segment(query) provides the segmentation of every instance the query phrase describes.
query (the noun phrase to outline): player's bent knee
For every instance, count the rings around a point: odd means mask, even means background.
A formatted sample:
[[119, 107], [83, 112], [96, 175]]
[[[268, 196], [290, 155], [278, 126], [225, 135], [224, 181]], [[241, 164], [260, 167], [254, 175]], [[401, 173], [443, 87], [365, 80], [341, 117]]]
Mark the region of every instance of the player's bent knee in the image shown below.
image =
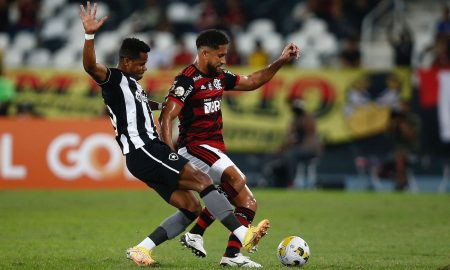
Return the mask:
[[199, 190], [203, 190], [209, 186], [213, 184], [213, 182], [211, 178], [206, 174], [201, 171], [202, 170], [196, 169], [197, 170], [193, 173], [195, 181], [198, 183], [199, 189]]
[[202, 208], [200, 203], [197, 199], [196, 201], [190, 201], [186, 204], [184, 208], [189, 211], [193, 213], [197, 216], [199, 216], [201, 214]]
[[238, 193], [244, 189], [246, 185], [247, 181], [247, 179], [244, 174], [236, 173], [232, 170], [231, 169], [230, 173], [224, 173], [222, 177], [221, 182], [225, 182], [231, 185], [236, 192]]

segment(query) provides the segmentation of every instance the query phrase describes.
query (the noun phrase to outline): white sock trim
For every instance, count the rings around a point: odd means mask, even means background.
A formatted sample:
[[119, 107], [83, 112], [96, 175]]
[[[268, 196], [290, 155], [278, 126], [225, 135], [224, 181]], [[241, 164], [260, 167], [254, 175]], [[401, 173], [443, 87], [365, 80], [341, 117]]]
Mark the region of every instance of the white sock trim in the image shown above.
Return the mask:
[[156, 246], [154, 242], [148, 237], [146, 238], [139, 244], [137, 245], [143, 247], [149, 250], [151, 250]]
[[239, 239], [242, 244], [244, 243], [245, 236], [247, 232], [248, 228], [244, 226], [241, 226], [239, 227], [235, 230], [233, 232], [234, 235]]

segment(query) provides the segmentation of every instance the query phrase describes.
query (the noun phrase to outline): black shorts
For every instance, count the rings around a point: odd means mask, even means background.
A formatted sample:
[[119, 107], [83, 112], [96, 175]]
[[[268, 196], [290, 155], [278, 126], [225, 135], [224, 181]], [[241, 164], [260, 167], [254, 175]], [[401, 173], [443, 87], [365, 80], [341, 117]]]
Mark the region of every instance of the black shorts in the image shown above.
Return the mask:
[[126, 161], [127, 167], [131, 174], [152, 188], [165, 200], [169, 202], [171, 195], [178, 187], [179, 176], [180, 172], [189, 161], [185, 158], [172, 151], [164, 142], [158, 141], [152, 141], [144, 146], [131, 152], [126, 155]]

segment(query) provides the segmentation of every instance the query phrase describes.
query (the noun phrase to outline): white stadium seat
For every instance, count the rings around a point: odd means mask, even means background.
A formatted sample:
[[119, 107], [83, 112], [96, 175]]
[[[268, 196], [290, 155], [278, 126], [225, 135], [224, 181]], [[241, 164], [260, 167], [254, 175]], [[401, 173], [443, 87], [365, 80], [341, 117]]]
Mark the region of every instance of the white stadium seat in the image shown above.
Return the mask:
[[171, 49], [175, 46], [175, 41], [174, 37], [171, 32], [167, 32], [157, 31], [159, 32], [154, 32], [151, 34], [152, 38], [154, 41], [156, 46], [160, 48]]
[[77, 67], [81, 69], [83, 65], [76, 65], [77, 61], [77, 55], [78, 51], [70, 47], [66, 47], [58, 51], [53, 55], [52, 62], [53, 66], [57, 68], [68, 68]]
[[255, 41], [252, 35], [247, 34], [245, 33], [241, 33], [236, 36], [236, 46], [239, 53], [243, 55], [247, 55], [253, 51], [255, 47]]
[[12, 48], [10, 47], [4, 55], [4, 63], [7, 68], [14, 68], [21, 67], [23, 63], [23, 58], [24, 54], [23, 50], [19, 49]]
[[120, 47], [121, 41], [121, 37], [114, 31], [107, 31], [109, 32], [104, 32], [99, 34], [98, 37], [96, 35], [96, 52], [100, 51], [104, 53], [110, 53], [116, 50]]
[[267, 33], [276, 31], [275, 30], [275, 25], [273, 21], [268, 19], [257, 19], [250, 22], [248, 28], [248, 32], [253, 35], [256, 36], [260, 37], [266, 34]]
[[173, 2], [168, 5], [166, 14], [169, 21], [176, 23], [190, 22], [192, 19], [191, 15], [192, 16], [190, 8], [188, 4], [180, 2]]
[[314, 35], [318, 35], [323, 33], [327, 31], [327, 27], [326, 23], [322, 20], [317, 18], [309, 18], [309, 19], [305, 21], [303, 27], [302, 26], [302, 31], [308, 34]]
[[43, 26], [41, 33], [41, 37], [45, 40], [55, 38], [64, 38], [67, 34], [67, 20], [61, 16], [57, 16], [59, 17], [52, 18], [46, 21], [44, 25]]
[[41, 16], [41, 19], [45, 21], [47, 19], [52, 17], [57, 9], [65, 5], [67, 1], [68, 0], [44, 0], [42, 4], [40, 16]]
[[6, 50], [4, 49], [8, 48], [10, 41], [9, 35], [5, 33], [0, 33], [0, 50]]
[[288, 43], [292, 42], [296, 44], [300, 47], [300, 50], [306, 52], [314, 48], [310, 48], [313, 46], [311, 46], [312, 44], [310, 40], [310, 37], [305, 34], [302, 32], [296, 32], [291, 34], [286, 37], [286, 43]]
[[51, 56], [50, 51], [44, 48], [40, 48], [32, 51], [29, 55], [27, 59], [26, 64], [33, 67], [48, 67], [50, 63]]
[[265, 50], [272, 56], [275, 57], [280, 55], [283, 48], [285, 46], [284, 41], [280, 33], [270, 32], [268, 33], [262, 37], [262, 45]]
[[29, 50], [35, 48], [37, 42], [35, 34], [30, 33], [30, 32], [23, 31], [18, 33], [17, 34], [14, 39], [13, 45], [12, 46], [16, 49], [24, 51], [24, 52]]
[[[60, 14], [57, 14], [67, 19], [68, 20], [76, 20], [80, 23], [81, 23], [79, 20], [80, 4], [76, 3], [70, 3], [72, 4], [65, 5]], [[103, 8], [103, 4], [102, 7], [99, 7], [96, 9], [102, 13], [104, 12], [100, 10], [104, 9]], [[100, 18], [100, 14], [97, 14], [97, 17]], [[100, 5], [102, 3], [97, 3], [97, 5]], [[108, 8], [107, 6], [104, 8]]]
[[315, 69], [320, 67], [321, 65], [320, 59], [318, 54], [314, 51], [310, 51], [307, 53], [303, 54], [299, 61], [296, 61], [295, 64], [300, 67], [305, 68]]
[[197, 34], [192, 32], [187, 32], [189, 33], [185, 33], [182, 37], [184, 41], [184, 43], [190, 52], [196, 54], [197, 49], [196, 46], [196, 42]]
[[324, 32], [316, 37], [316, 41], [315, 44], [317, 49], [319, 53], [327, 55], [332, 55], [337, 53], [338, 49], [338, 43], [336, 38], [332, 34]]

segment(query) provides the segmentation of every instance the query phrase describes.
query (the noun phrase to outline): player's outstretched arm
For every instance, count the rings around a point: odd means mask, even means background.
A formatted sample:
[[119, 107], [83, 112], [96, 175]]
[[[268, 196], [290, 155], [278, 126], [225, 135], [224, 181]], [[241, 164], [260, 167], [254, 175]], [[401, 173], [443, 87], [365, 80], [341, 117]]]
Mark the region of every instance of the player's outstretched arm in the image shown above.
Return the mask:
[[172, 137], [172, 131], [173, 123], [174, 119], [178, 116], [182, 108], [183, 107], [173, 100], [167, 99], [167, 100], [161, 113], [160, 117], [161, 135], [161, 139], [175, 152], [175, 148], [173, 144]]
[[254, 90], [258, 88], [267, 82], [272, 79], [272, 78], [284, 64], [288, 63], [294, 59], [298, 59], [300, 55], [300, 50], [298, 46], [294, 43], [290, 43], [283, 49], [282, 53], [278, 59], [271, 64], [265, 68], [257, 71], [247, 76], [242, 76], [238, 84], [234, 89], [235, 90], [247, 91]]
[[86, 37], [83, 50], [83, 66], [86, 72], [91, 75], [92, 78], [97, 81], [102, 81], [106, 80], [107, 73], [107, 69], [104, 65], [96, 63], [96, 58], [94, 44], [94, 40], [93, 36], [96, 32], [104, 23], [107, 19], [107, 15], [99, 20], [96, 19], [97, 6], [96, 2], [91, 9], [91, 4], [88, 0], [86, 10], [83, 5], [80, 5], [80, 11], [79, 15], [80, 17], [85, 31]]
[[148, 99], [148, 103], [150, 107], [151, 110], [153, 111], [158, 110], [162, 110], [163, 106], [163, 103], [159, 103], [159, 102]]

